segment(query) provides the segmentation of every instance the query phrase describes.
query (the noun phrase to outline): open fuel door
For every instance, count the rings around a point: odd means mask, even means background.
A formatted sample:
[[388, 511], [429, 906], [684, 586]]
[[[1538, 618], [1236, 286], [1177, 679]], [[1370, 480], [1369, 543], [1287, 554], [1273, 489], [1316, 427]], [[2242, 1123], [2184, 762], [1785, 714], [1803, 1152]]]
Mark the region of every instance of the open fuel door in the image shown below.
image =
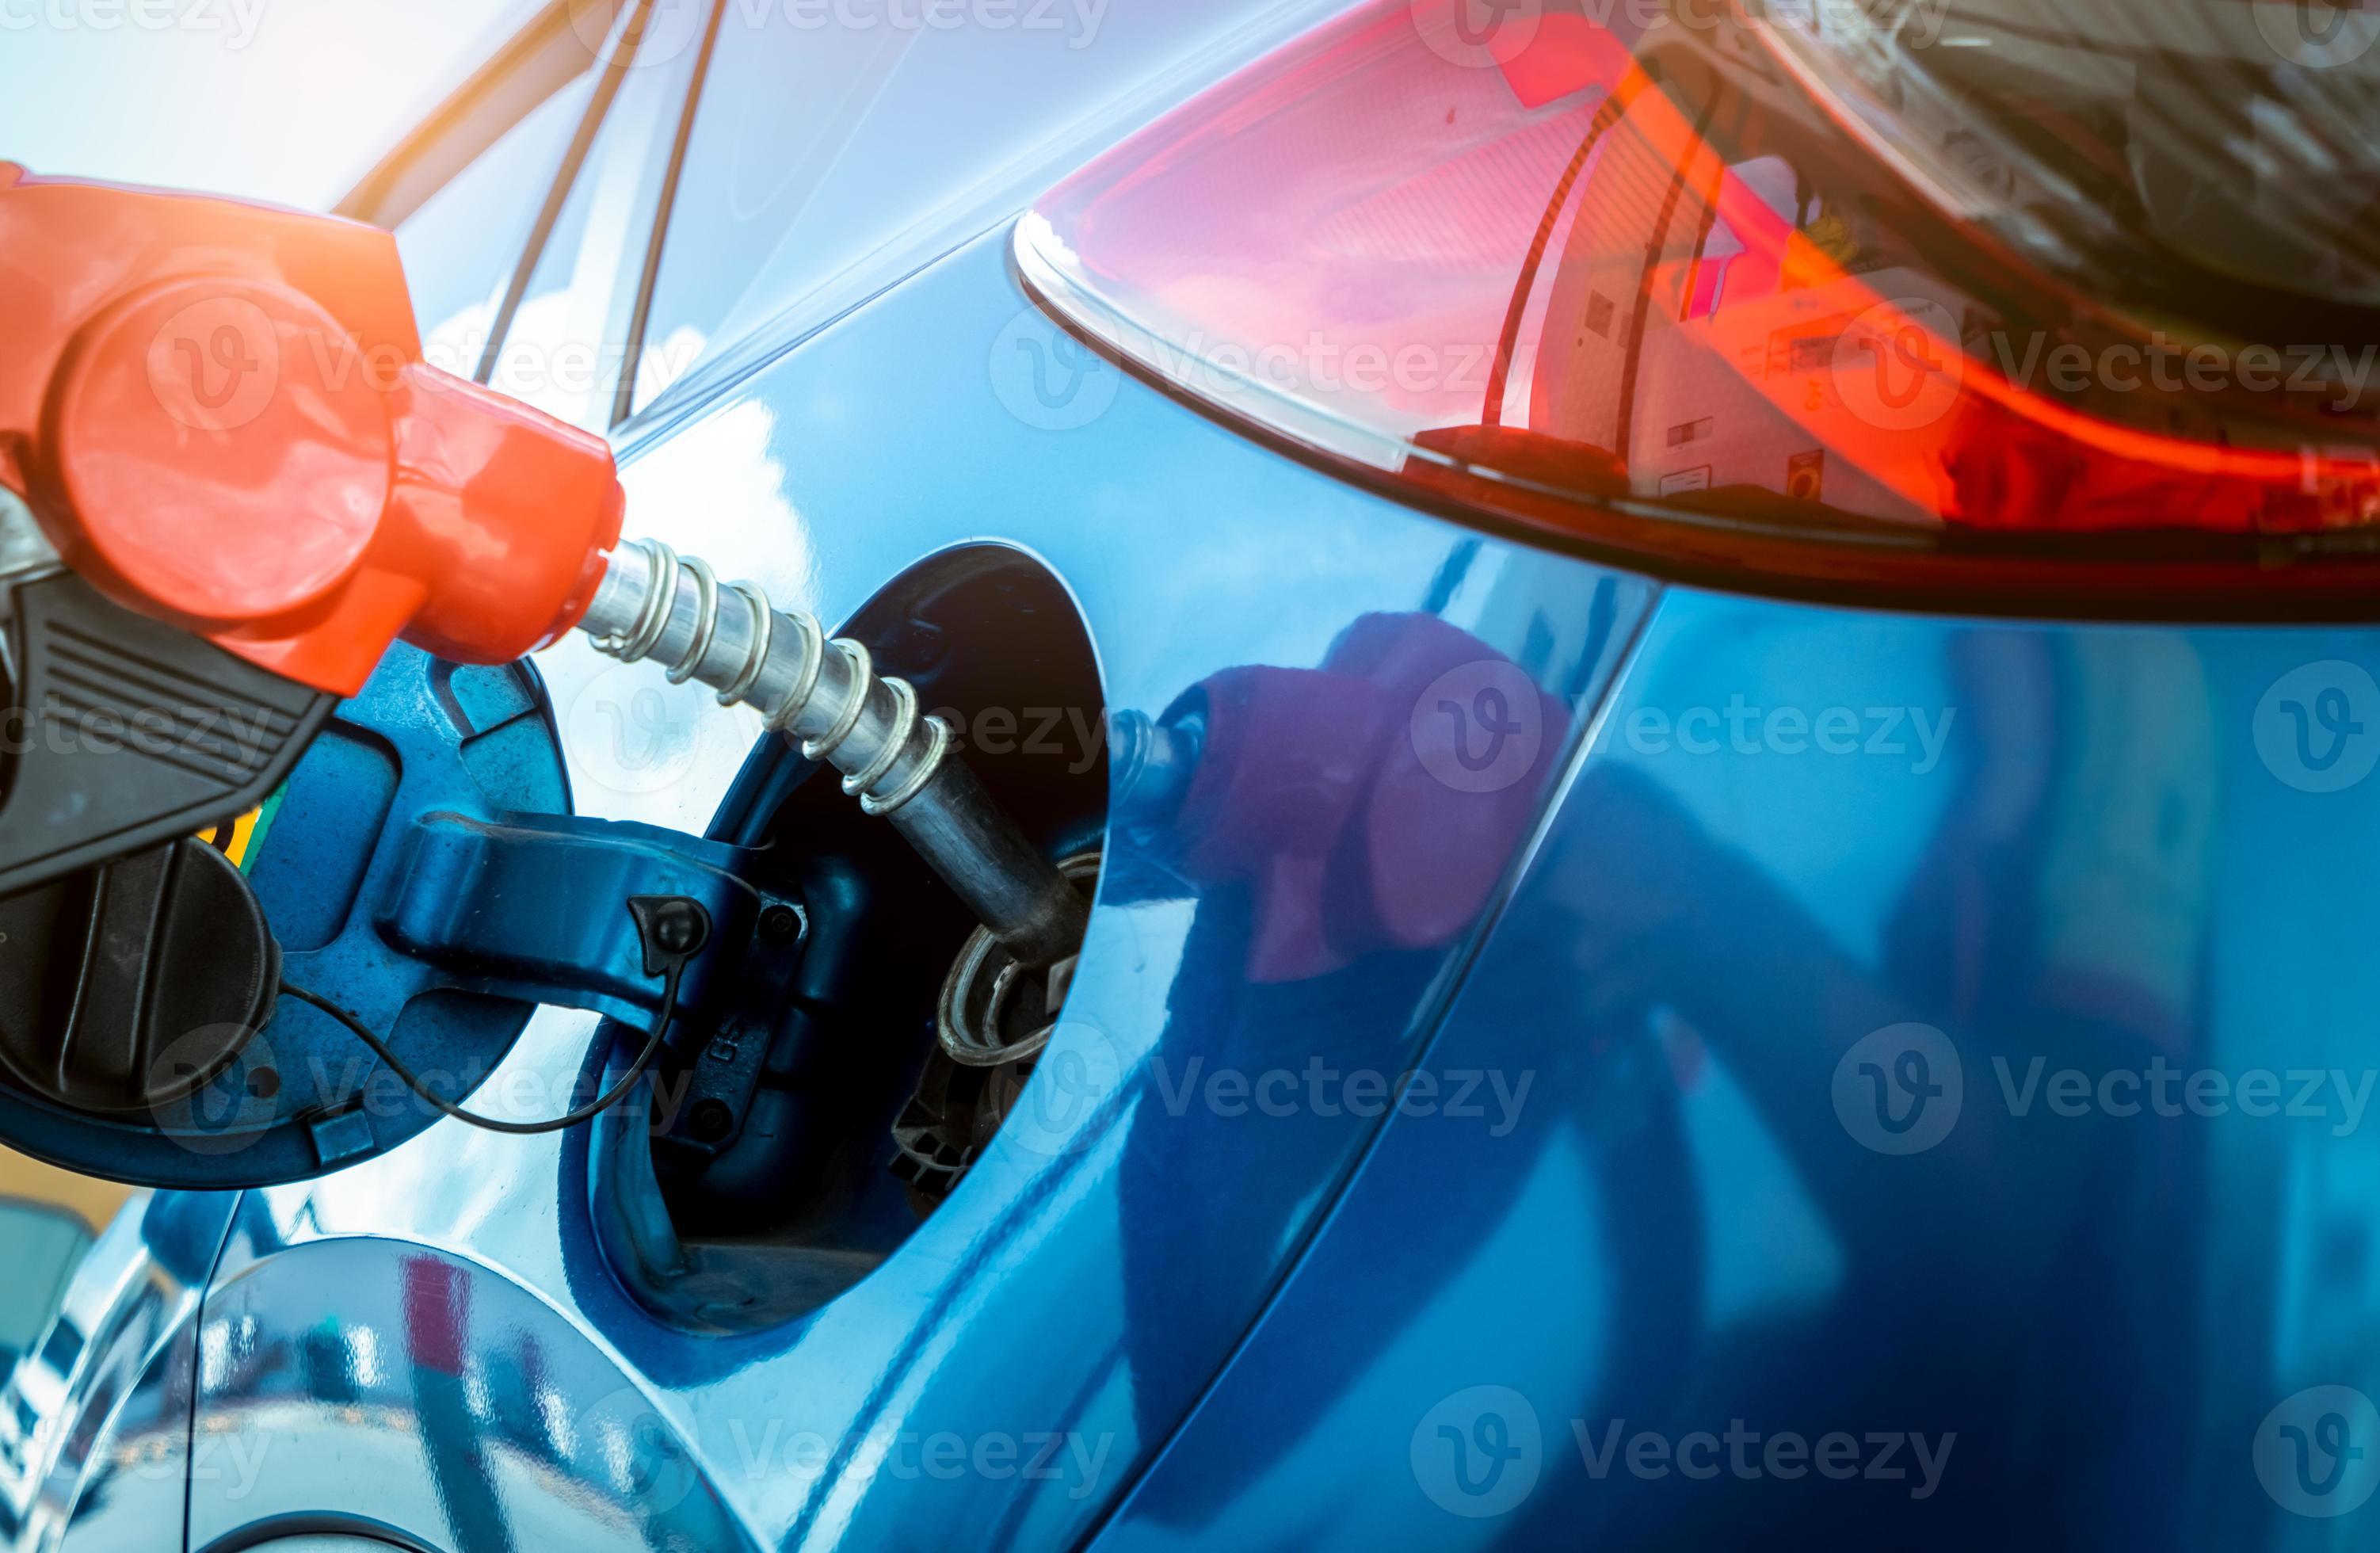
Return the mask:
[[[737, 848], [654, 828], [575, 819], [550, 710], [532, 669], [458, 667], [399, 645], [358, 698], [323, 709], [310, 740], [263, 799], [0, 899], [0, 1141], [60, 1166], [124, 1182], [162, 1187], [227, 1188], [305, 1179], [394, 1148], [465, 1102], [512, 1048], [540, 1002], [595, 1010], [612, 1018], [581, 1081], [593, 1085], [610, 1050], [698, 1028], [713, 997], [766, 995], [800, 948], [799, 908], [744, 880]], [[195, 767], [239, 765], [244, 730], [205, 686], [169, 684], [117, 651], [115, 682], [99, 686], [89, 664], [124, 644], [79, 641], [67, 673], [45, 674], [36, 705], [22, 691], [35, 622], [21, 609], [9, 625], [6, 782], [29, 739], [80, 740], [93, 803], [121, 783], [187, 782]], [[179, 721], [138, 738], [102, 693], [173, 703]]]

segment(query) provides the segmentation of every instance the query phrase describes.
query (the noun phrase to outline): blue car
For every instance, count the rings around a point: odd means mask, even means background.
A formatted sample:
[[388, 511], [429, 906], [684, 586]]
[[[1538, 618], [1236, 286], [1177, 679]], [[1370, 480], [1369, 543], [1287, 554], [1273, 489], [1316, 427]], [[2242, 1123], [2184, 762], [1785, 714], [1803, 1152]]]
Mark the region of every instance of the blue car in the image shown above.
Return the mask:
[[[214, 836], [269, 917], [287, 977], [372, 1016], [415, 1087], [322, 1009], [286, 999], [256, 1042], [168, 1102], [60, 1108], [27, 1043], [0, 1029], [0, 1138], [152, 1187], [91, 1248], [0, 1403], [0, 1543], [17, 1549], [1067, 1548], [2352, 1547], [2380, 1535], [2380, 681], [2379, 17], [2316, 0], [639, 0], [545, 10], [361, 182], [342, 212], [396, 232], [430, 358], [613, 441], [637, 537], [822, 618], [916, 688], [988, 791], [1094, 901], [1081, 952], [1038, 979], [993, 964], [958, 898], [759, 715], [568, 641], [514, 669], [457, 669], [401, 647], [331, 720], [279, 795]], [[625, 892], [705, 897], [733, 930], [689, 979], [659, 1062], [636, 1069], [653, 989], [616, 976]], [[564, 1114], [630, 1077], [621, 1102], [565, 1129], [506, 1134]]]

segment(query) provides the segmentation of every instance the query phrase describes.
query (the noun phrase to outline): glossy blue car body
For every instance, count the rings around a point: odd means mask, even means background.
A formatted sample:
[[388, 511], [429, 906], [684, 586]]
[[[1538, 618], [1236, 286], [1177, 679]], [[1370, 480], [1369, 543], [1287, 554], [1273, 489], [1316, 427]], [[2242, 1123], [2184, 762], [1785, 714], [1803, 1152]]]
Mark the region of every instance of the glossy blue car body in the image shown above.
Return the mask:
[[[632, 525], [839, 621], [930, 557], [987, 541], [1021, 550], [1063, 583], [1097, 655], [1106, 709], [1160, 715], [1228, 670], [1318, 667], [1381, 622], [1442, 621], [1542, 696], [1521, 822], [1490, 861], [1491, 888], [1417, 942], [1340, 944], [1282, 968], [1249, 884], [1135, 888], [1129, 865], [1195, 849], [1175, 816], [1111, 829], [1108, 876], [1062, 1037], [1089, 1102], [1047, 1127], [1003, 1134], [955, 1195], [860, 1282], [808, 1313], [747, 1331], [696, 1332], [636, 1295], [605, 1244], [598, 1137], [508, 1138], [443, 1124], [382, 1158], [302, 1185], [150, 1199], [94, 1255], [119, 1277], [70, 1373], [91, 1422], [41, 1487], [67, 1547], [225, 1549], [328, 1531], [432, 1548], [1840, 1546], [2309, 1547], [2353, 1537], [2380, 1366], [2370, 1025], [2379, 786], [2332, 778], [2374, 729], [2315, 726], [2303, 746], [2271, 732], [2283, 677], [2374, 656], [2368, 629], [1961, 619], [1718, 595], [1490, 536], [1347, 485], [1069, 348], [1026, 296], [993, 230], [813, 332], [769, 346], [626, 430]], [[750, 746], [735, 714], [706, 710], [669, 785], [613, 782], [565, 737], [580, 813], [705, 830]], [[1042, 406], [1112, 393], [1088, 419], [1021, 412], [987, 357], [1021, 327], [1073, 374]], [[596, 1062], [591, 1019], [547, 1012], [504, 1070], [570, 1073]], [[1462, 790], [1420, 785], [1402, 824], [1465, 835]], [[602, 666], [565, 649], [543, 664], [559, 709]], [[1275, 751], [1280, 785], [1363, 780]], [[1311, 861], [1284, 831], [1280, 872]]]

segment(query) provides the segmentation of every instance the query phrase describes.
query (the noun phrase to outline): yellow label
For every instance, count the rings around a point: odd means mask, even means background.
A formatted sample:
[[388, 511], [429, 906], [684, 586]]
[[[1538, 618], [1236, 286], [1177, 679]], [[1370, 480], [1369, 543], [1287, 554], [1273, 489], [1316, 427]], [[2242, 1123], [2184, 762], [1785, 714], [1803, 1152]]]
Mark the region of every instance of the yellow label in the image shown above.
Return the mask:
[[227, 827], [212, 826], [197, 832], [197, 839], [225, 854], [235, 866], [248, 871], [269, 810], [277, 807], [278, 794], [263, 805], [237, 818]]

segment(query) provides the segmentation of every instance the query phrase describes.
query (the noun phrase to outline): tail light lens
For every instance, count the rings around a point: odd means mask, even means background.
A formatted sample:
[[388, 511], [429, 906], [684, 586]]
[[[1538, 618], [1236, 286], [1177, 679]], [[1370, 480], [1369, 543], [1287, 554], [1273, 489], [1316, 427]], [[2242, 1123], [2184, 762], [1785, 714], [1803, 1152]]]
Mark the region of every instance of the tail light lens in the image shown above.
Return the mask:
[[[2322, 92], [2242, 0], [1973, 0], [1957, 10], [1902, 0], [1574, 0], [1576, 10], [1496, 0], [1382, 0], [1359, 6], [1150, 127], [1052, 191], [1019, 224], [1015, 253], [1026, 281], [1073, 326], [1204, 406], [1414, 500], [1672, 573], [1824, 593], [1893, 588], [1956, 602], [2136, 613], [2362, 600], [2380, 581], [2380, 443], [2374, 435], [2372, 232], [2373, 77], [2350, 56]], [[2320, 164], [2336, 176], [2326, 202], [2300, 176]]]

